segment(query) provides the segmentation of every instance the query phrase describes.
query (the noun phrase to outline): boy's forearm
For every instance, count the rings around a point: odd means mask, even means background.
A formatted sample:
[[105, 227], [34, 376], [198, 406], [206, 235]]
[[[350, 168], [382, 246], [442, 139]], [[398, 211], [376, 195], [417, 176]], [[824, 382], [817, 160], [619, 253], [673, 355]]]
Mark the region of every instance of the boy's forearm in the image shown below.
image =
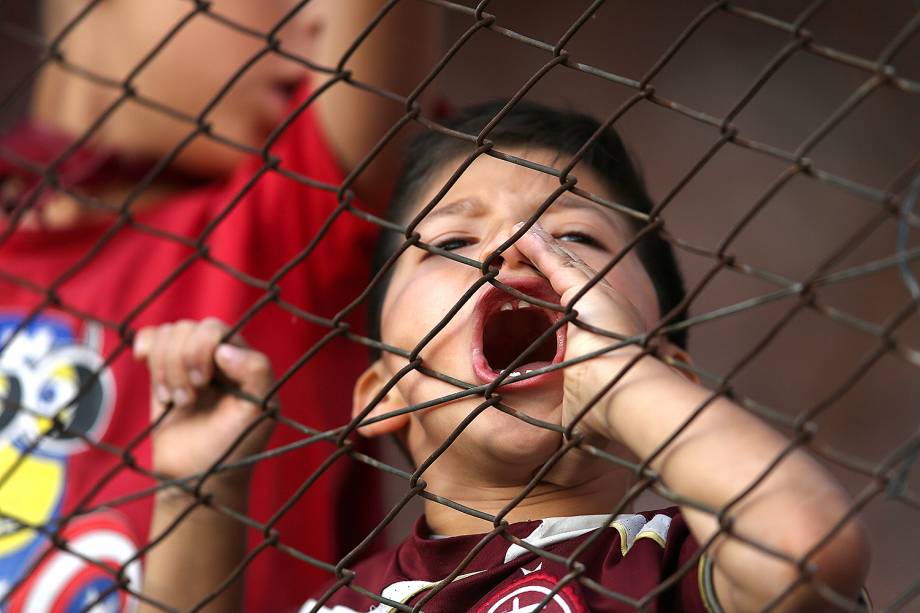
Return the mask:
[[[396, 4], [360, 44], [344, 65], [354, 79], [402, 96], [410, 94], [435, 65], [442, 45], [442, 10], [426, 3], [413, 0]], [[316, 103], [325, 132], [347, 172], [362, 162], [381, 138], [407, 112], [404, 105], [344, 83], [338, 83], [320, 96]], [[328, 19], [320, 59], [321, 64], [334, 67], [387, 3], [383, 0], [350, 0], [324, 4]], [[393, 153], [401, 151], [409, 130], [405, 127], [397, 133], [384, 152], [357, 177], [355, 185], [359, 195], [370, 204], [380, 207], [387, 200], [401, 163], [401, 157]], [[434, 99], [430, 86], [421, 101]]]
[[[172, 490], [159, 493], [151, 522], [150, 541], [157, 539], [179, 518], [178, 526], [148, 553], [145, 560], [144, 594], [155, 601], [182, 610], [190, 609], [212, 594], [235, 570], [245, 555], [246, 543], [245, 527], [238, 521], [225, 514], [200, 505], [188, 511], [195, 499], [185, 493]], [[220, 593], [203, 611], [210, 613], [242, 611], [243, 582], [241, 577]], [[247, 487], [234, 484], [216, 486], [209, 490], [216, 503], [245, 513], [247, 504]], [[151, 613], [162, 609], [146, 603], [140, 603], [139, 613]]]
[[[607, 395], [603, 408], [612, 439], [620, 440], [642, 459], [649, 458], [681, 428], [681, 432], [650, 462], [668, 488], [683, 497], [717, 511], [729, 505], [769, 469], [769, 474], [729, 512], [734, 531], [792, 559], [800, 559], [841, 519], [847, 509], [847, 497], [825, 470], [802, 450], [791, 450], [775, 467], [770, 465], [784, 453], [789, 441], [723, 396], [713, 399], [694, 417], [695, 412], [709, 400], [712, 393], [656, 359], [647, 356]], [[710, 551], [718, 571], [717, 582], [732, 585], [728, 589], [723, 586], [720, 596], [729, 596], [734, 602], [724, 603], [730, 610], [760, 609], [799, 573], [795, 566], [736, 539], [723, 539]], [[813, 557], [819, 567], [819, 578], [848, 595], [855, 595], [863, 579], [865, 561], [851, 562], [868, 556], [860, 527], [852, 522]], [[682, 510], [697, 541], [705, 542], [720, 529], [714, 515], [685, 506]], [[816, 594], [804, 590], [788, 601], [791, 608], [805, 606]], [[608, 378], [629, 362], [629, 355], [609, 359]]]

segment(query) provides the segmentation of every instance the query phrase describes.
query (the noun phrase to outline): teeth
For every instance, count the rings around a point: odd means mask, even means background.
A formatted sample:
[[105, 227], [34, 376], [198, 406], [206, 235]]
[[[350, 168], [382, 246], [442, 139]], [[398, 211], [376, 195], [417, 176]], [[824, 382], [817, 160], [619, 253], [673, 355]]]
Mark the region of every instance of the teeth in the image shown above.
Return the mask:
[[517, 309], [522, 309], [529, 308], [533, 305], [523, 300], [520, 300], [515, 304], [508, 302], [502, 304], [500, 308], [501, 311], [507, 311]]
[[526, 374], [533, 372], [533, 369], [527, 369], [523, 372]]
[[521, 375], [522, 374], [518, 371], [512, 371], [514, 372], [510, 373], [510, 377], [516, 377]]

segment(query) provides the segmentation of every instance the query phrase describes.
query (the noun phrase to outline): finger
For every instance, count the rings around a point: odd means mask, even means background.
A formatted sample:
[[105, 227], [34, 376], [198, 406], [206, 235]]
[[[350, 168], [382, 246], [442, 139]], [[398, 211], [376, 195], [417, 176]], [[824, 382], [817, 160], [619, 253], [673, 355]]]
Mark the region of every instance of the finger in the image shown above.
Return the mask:
[[182, 361], [187, 374], [188, 381], [193, 388], [201, 388], [210, 382], [214, 373], [214, 353], [229, 328], [222, 322], [214, 318], [208, 318], [197, 324], [189, 337], [184, 344], [182, 351]]
[[146, 327], [139, 330], [135, 335], [132, 349], [133, 351], [133, 357], [137, 360], [143, 360], [147, 358], [155, 331], [155, 329], [151, 327]]
[[157, 327], [148, 329], [147, 361], [150, 374], [150, 380], [152, 396], [159, 404], [164, 406], [171, 401], [171, 392], [166, 382], [165, 367], [165, 348], [169, 344], [165, 341], [170, 335], [172, 324], [166, 324]]
[[[560, 295], [563, 305], [567, 307], [571, 300], [585, 284], [596, 276], [597, 272], [576, 255], [565, 248], [538, 224], [534, 224], [515, 244], [516, 248], [533, 263], [540, 272], [546, 276], [554, 290]], [[602, 279], [598, 283], [609, 287], [606, 281]], [[514, 228], [516, 232], [523, 224], [517, 224]]]
[[177, 406], [185, 406], [194, 402], [195, 394], [188, 377], [188, 372], [183, 360], [183, 354], [186, 343], [190, 342], [196, 324], [188, 319], [175, 323], [170, 330], [168, 337], [164, 339], [164, 346], [161, 350], [163, 354], [162, 362], [164, 371], [165, 383], [169, 389], [172, 399]]
[[217, 366], [224, 375], [240, 387], [242, 391], [261, 399], [266, 393], [271, 385], [272, 377], [270, 363], [265, 355], [257, 351], [229, 343], [221, 343], [214, 355]]
[[[642, 314], [624, 294], [616, 289], [594, 269], [570, 251], [538, 225], [534, 224], [515, 244], [521, 254], [529, 258], [536, 268], [546, 276], [554, 290], [560, 295], [562, 305], [568, 307], [577, 299], [578, 321], [621, 335], [631, 336], [640, 333], [649, 327]], [[590, 289], [581, 295], [587, 285]]]

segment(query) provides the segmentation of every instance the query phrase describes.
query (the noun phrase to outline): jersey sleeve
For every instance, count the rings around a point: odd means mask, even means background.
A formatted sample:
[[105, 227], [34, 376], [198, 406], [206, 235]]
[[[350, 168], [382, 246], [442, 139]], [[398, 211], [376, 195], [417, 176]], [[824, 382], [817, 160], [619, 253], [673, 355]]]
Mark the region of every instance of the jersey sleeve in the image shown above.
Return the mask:
[[[696, 588], [708, 613], [724, 613], [724, 610], [718, 600], [713, 581], [713, 562], [711, 557], [705, 552], [700, 555], [697, 565], [696, 580], [697, 584]], [[862, 610], [870, 612], [874, 610], [872, 603], [867, 590], [863, 588], [857, 598], [856, 603]], [[684, 587], [685, 591], [690, 592], [694, 590], [694, 586], [688, 585]]]
[[690, 532], [682, 514], [678, 511], [671, 518], [662, 559], [662, 581], [677, 576], [676, 588], [669, 596], [672, 601], [672, 610], [706, 613], [722, 613], [723, 611], [716, 597], [712, 582], [712, 569], [711, 560], [705, 551], [700, 551], [699, 544]]
[[699, 558], [695, 575], [697, 582], [696, 588], [701, 596], [704, 605], [709, 613], [725, 613], [718, 601], [715, 591], [713, 580], [713, 567], [711, 557], [704, 552]]
[[610, 525], [616, 535], [607, 551], [602, 582], [606, 587], [638, 601], [653, 600], [657, 610], [687, 613], [713, 613], [712, 602], [701, 587], [699, 576], [700, 549], [678, 508], [671, 508], [616, 516]]

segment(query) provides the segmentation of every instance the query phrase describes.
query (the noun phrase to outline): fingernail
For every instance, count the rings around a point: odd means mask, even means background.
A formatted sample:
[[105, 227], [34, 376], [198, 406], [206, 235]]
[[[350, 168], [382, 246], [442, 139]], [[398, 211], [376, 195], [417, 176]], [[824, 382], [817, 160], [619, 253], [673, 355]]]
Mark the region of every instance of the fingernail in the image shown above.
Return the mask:
[[532, 231], [536, 234], [542, 238], [546, 239], [549, 235], [545, 229], [538, 223], [534, 223], [531, 227], [531, 231]]
[[139, 334], [135, 336], [133, 347], [133, 355], [138, 356], [146, 353], [149, 343], [147, 335]]
[[547, 241], [547, 245], [551, 250], [560, 255], [564, 256], [573, 260], [579, 261], [580, 259], [576, 254], [565, 247], [560, 243], [556, 241], [551, 242]]
[[243, 358], [243, 351], [239, 348], [235, 346], [227, 344], [222, 344], [218, 346], [215, 356], [217, 359], [233, 363], [238, 362]]
[[196, 369], [191, 369], [188, 374], [189, 380], [192, 385], [198, 387], [204, 386], [206, 382], [203, 374], [200, 370]]
[[184, 406], [189, 403], [191, 398], [189, 393], [183, 388], [177, 388], [173, 393], [173, 397], [174, 401], [177, 406]]
[[157, 400], [162, 404], [168, 404], [171, 399], [171, 396], [169, 390], [166, 386], [162, 384], [158, 384], [156, 387], [155, 392]]

